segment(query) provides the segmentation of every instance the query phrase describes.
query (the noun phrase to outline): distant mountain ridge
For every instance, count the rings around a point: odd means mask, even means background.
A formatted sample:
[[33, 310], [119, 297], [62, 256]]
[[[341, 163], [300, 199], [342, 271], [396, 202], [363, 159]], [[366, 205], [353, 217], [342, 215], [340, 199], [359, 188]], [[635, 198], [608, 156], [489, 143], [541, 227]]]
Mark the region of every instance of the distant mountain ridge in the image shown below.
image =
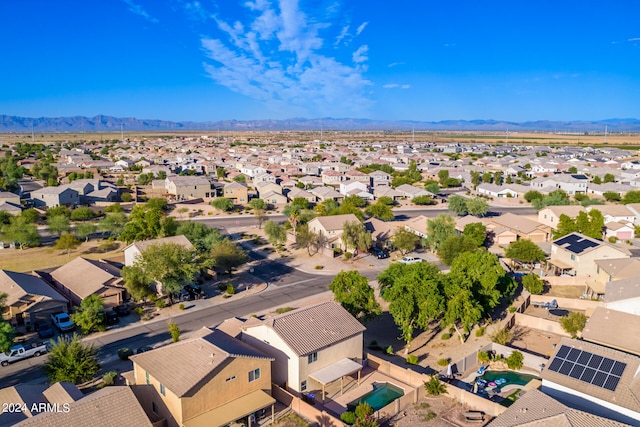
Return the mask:
[[640, 132], [640, 120], [632, 118], [591, 121], [550, 121], [546, 120], [519, 122], [488, 120], [406, 121], [341, 118], [318, 118], [314, 119], [298, 118], [279, 120], [229, 120], [198, 122], [192, 121], [179, 122], [151, 119], [122, 118], [100, 115], [94, 117], [76, 116], [70, 117], [34, 118], [0, 115], [0, 132], [31, 132], [32, 129], [39, 132], [71, 132], [120, 131], [121, 127], [126, 131], [152, 131], [175, 130], [193, 131], [212, 130], [271, 130], [276, 131], [299, 130], [391, 130], [444, 131], [493, 131], [497, 132], [514, 131], [538, 131], [583, 132], [604, 131], [606, 125], [609, 132]]

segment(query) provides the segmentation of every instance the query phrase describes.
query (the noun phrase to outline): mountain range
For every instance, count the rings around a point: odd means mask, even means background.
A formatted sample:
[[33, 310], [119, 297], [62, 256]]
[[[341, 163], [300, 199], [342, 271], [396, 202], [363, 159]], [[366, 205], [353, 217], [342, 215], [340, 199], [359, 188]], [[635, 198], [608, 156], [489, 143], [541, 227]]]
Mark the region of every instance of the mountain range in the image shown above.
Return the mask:
[[129, 131], [180, 131], [233, 130], [237, 131], [250, 130], [278, 131], [295, 130], [300, 131], [321, 130], [374, 130], [461, 131], [478, 131], [495, 132], [518, 131], [573, 132], [604, 132], [605, 127], [611, 132], [640, 132], [640, 120], [631, 118], [593, 121], [554, 121], [544, 120], [521, 122], [490, 120], [403, 121], [344, 118], [318, 118], [314, 119], [298, 118], [279, 120], [229, 120], [198, 122], [192, 121], [179, 122], [151, 119], [122, 118], [100, 115], [93, 117], [76, 116], [70, 117], [47, 117], [34, 118], [0, 115], [0, 133], [15, 132], [93, 132], [101, 131], [110, 132], [122, 130]]

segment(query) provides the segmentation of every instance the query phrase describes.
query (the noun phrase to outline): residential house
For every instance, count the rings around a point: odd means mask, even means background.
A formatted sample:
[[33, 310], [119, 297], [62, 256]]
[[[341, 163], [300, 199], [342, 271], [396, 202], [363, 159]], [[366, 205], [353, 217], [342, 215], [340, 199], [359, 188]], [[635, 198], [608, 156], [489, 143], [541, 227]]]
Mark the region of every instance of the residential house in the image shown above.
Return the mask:
[[370, 193], [367, 185], [359, 181], [348, 181], [340, 183], [340, 187], [339, 192], [346, 197], [347, 196], [354, 195], [360, 197], [365, 200], [373, 200], [374, 198], [373, 194]]
[[542, 392], [572, 408], [631, 425], [640, 425], [640, 401], [637, 397], [640, 393], [640, 358], [636, 356], [603, 346], [574, 339], [562, 338], [547, 366], [542, 372]]
[[543, 426], [575, 426], [624, 427], [629, 425], [606, 418], [597, 416], [584, 411], [577, 410], [563, 404], [537, 389], [531, 389], [520, 392], [520, 397], [502, 413], [489, 423], [486, 427], [530, 427], [538, 425]]
[[479, 195], [496, 198], [516, 198], [523, 197], [531, 189], [530, 187], [517, 184], [508, 184], [498, 185], [490, 183], [482, 183], [477, 186], [476, 190]]
[[47, 320], [51, 313], [66, 311], [69, 301], [62, 295], [51, 287], [38, 276], [5, 270], [0, 270], [0, 294], [6, 294], [5, 307], [1, 318], [15, 326], [30, 326], [38, 320]]
[[244, 164], [239, 167], [240, 172], [245, 175], [253, 179], [255, 177], [259, 175], [263, 174], [267, 171], [265, 168], [251, 164]]
[[343, 181], [344, 177], [343, 173], [333, 170], [323, 170], [321, 174], [322, 181], [323, 185], [330, 185], [337, 186]]
[[621, 258], [617, 259], [606, 259], [596, 260], [596, 280], [603, 283], [624, 279], [637, 276], [640, 269], [640, 259], [636, 258]]
[[1, 192], [0, 193], [0, 204], [8, 203], [16, 206], [20, 206], [20, 196], [17, 194], [11, 192], [3, 191]]
[[606, 308], [619, 311], [638, 316], [640, 316], [640, 278], [637, 274], [633, 276], [608, 282], [606, 284], [604, 299]]
[[588, 178], [584, 175], [557, 174], [549, 177], [539, 177], [530, 182], [531, 189], [537, 190], [543, 193], [548, 193], [557, 189], [561, 189], [570, 195], [581, 194], [586, 194], [588, 190], [588, 186], [589, 182]]
[[371, 185], [371, 178], [369, 175], [359, 171], [356, 169], [352, 169], [347, 171], [344, 175], [347, 180], [360, 182], [364, 184], [368, 187]]
[[246, 204], [249, 199], [248, 192], [248, 188], [246, 184], [239, 182], [234, 181], [224, 185], [223, 190], [223, 197], [230, 199], [236, 204]]
[[255, 176], [252, 180], [254, 186], [258, 183], [264, 182], [265, 183], [273, 183], [275, 184], [277, 180], [276, 176], [269, 173], [268, 172], [264, 172], [264, 173]]
[[167, 194], [173, 195], [176, 200], [210, 199], [216, 195], [208, 178], [201, 176], [172, 176], [165, 179], [165, 187]]
[[612, 236], [618, 240], [629, 240], [635, 238], [635, 229], [633, 223], [629, 222], [622, 222], [613, 221], [605, 223], [605, 238], [609, 240]]
[[[34, 402], [27, 408], [34, 408], [33, 403], [40, 410], [29, 410], [29, 417], [19, 422], [14, 426], [27, 427], [49, 427], [53, 426], [76, 427], [83, 427], [87, 426], [96, 427], [126, 426], [131, 427], [159, 427], [163, 425], [162, 420], [154, 417], [155, 423], [151, 422], [150, 418], [141, 407], [130, 387], [124, 386], [114, 386], [106, 387], [85, 396], [72, 383], [56, 383], [40, 394], [32, 392], [30, 399], [26, 398], [22, 401]], [[23, 389], [26, 385], [20, 385], [8, 389]], [[14, 400], [4, 400], [0, 398], [4, 402], [17, 402]], [[5, 425], [4, 421], [0, 419], [0, 424]]]
[[31, 192], [31, 198], [35, 207], [44, 207], [48, 208], [60, 206], [76, 206], [80, 204], [80, 199], [79, 192], [73, 189], [65, 187], [45, 187]]
[[391, 175], [383, 171], [374, 171], [368, 174], [371, 179], [371, 186], [375, 188], [375, 187], [386, 186], [390, 186], [391, 179]]
[[640, 203], [633, 203], [631, 204], [626, 204], [625, 207], [627, 207], [635, 216], [634, 222], [633, 220], [634, 225], [640, 225]]
[[355, 222], [360, 223], [359, 219], [353, 214], [346, 214], [342, 215], [322, 216], [314, 218], [310, 221], [308, 223], [309, 230], [320, 234], [326, 241], [327, 247], [344, 249], [344, 245], [341, 239], [341, 236], [343, 232], [344, 224], [347, 222]]
[[287, 197], [282, 194], [278, 192], [272, 191], [268, 191], [259, 194], [259, 198], [265, 201], [265, 203], [273, 205], [282, 205], [287, 203]]
[[112, 264], [101, 260], [91, 260], [79, 257], [54, 270], [49, 274], [51, 285], [74, 305], [78, 306], [86, 298], [91, 295], [98, 295], [107, 307], [121, 305], [129, 298], [119, 268]]
[[548, 262], [553, 266], [556, 274], [563, 273], [567, 273], [574, 276], [584, 276], [595, 280], [598, 274], [596, 260], [629, 258], [630, 254], [628, 250], [585, 236], [579, 233], [571, 233], [552, 242], [551, 255]]
[[203, 328], [195, 337], [133, 356], [133, 372], [125, 375], [140, 403], [147, 413], [153, 413], [166, 420], [168, 427], [226, 426], [234, 423], [252, 425], [252, 417], [265, 409], [273, 421], [273, 406], [276, 400], [270, 396], [272, 379], [271, 365], [274, 358], [223, 332]]
[[640, 356], [640, 336], [637, 332], [640, 328], [640, 314], [631, 314], [627, 312], [611, 309], [607, 307], [596, 307], [590, 315], [584, 328], [581, 333], [581, 338], [590, 342], [619, 350], [628, 353]]
[[343, 199], [344, 197], [342, 194], [330, 187], [322, 186], [324, 187], [317, 187], [310, 190], [311, 193], [316, 196], [319, 201], [324, 201], [330, 199], [336, 200], [337, 201]]
[[596, 206], [591, 206], [587, 208], [587, 211], [596, 210], [600, 211], [604, 218], [604, 223], [613, 222], [620, 222], [629, 223], [633, 224], [636, 220], [636, 214], [630, 209], [625, 205], [600, 205]]
[[395, 231], [398, 226], [396, 222], [389, 222], [380, 220], [374, 217], [372, 217], [363, 223], [367, 231], [371, 232], [372, 241], [372, 245], [382, 248], [392, 246], [391, 240]]
[[286, 194], [290, 202], [297, 198], [302, 198], [306, 199], [310, 203], [314, 203], [317, 201], [317, 197], [313, 194], [297, 187], [292, 187]]
[[20, 410], [10, 411], [6, 408], [0, 412], [0, 425], [5, 426], [12, 426], [17, 424], [22, 421], [31, 419], [38, 415], [39, 404], [44, 403], [48, 403], [53, 406], [58, 405], [63, 409], [63, 405], [68, 404], [83, 397], [76, 385], [68, 382], [58, 382], [50, 386], [47, 384], [28, 384], [22, 383], [12, 386], [0, 389], [0, 402], [6, 404], [9, 402], [14, 405], [19, 406]]
[[554, 229], [556, 229], [558, 225], [560, 216], [564, 214], [573, 219], [577, 218], [580, 212], [586, 212], [586, 209], [584, 207], [577, 205], [570, 205], [566, 206], [549, 206], [542, 209], [538, 212], [538, 222], [548, 226]]
[[265, 193], [270, 192], [275, 192], [281, 194], [283, 194], [283, 188], [279, 185], [273, 182], [259, 182], [254, 184], [254, 186], [257, 192], [259, 197], [262, 198], [261, 194]]
[[527, 239], [536, 242], [545, 242], [551, 239], [551, 227], [545, 225], [530, 219], [510, 213], [506, 213], [499, 216], [488, 218], [488, 223], [496, 226], [500, 226], [510, 231], [515, 234], [517, 239]]
[[427, 230], [427, 222], [428, 218], [421, 214], [420, 216], [410, 219], [404, 222], [404, 228], [409, 231], [417, 235], [422, 238], [426, 238], [428, 233]]
[[609, 183], [597, 184], [589, 183], [588, 194], [590, 194], [602, 197], [604, 196], [604, 193], [615, 193], [622, 197], [629, 191], [634, 190], [633, 186], [627, 184], [617, 183]]
[[416, 197], [422, 196], [433, 197], [434, 195], [430, 192], [422, 188], [416, 187], [412, 185], [407, 184], [403, 184], [399, 186], [394, 189], [399, 192], [408, 199], [412, 199]]
[[379, 186], [374, 188], [374, 196], [377, 200], [382, 197], [388, 197], [395, 201], [402, 199], [404, 197], [404, 193], [402, 193], [388, 186]]
[[275, 358], [273, 368], [273, 382], [277, 384], [286, 384], [286, 389], [298, 393], [316, 391], [321, 391], [319, 398], [324, 399], [325, 386], [339, 380], [343, 377], [359, 373], [362, 368], [364, 326], [336, 302], [326, 302], [294, 310], [278, 316], [267, 318], [260, 324], [248, 325], [242, 329], [242, 340]]

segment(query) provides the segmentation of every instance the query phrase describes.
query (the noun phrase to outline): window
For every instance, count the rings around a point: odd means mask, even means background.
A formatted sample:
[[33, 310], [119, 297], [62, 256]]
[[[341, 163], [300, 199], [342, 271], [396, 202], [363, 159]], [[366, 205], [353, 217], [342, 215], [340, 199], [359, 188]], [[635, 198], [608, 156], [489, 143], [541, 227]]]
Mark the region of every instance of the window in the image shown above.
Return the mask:
[[570, 257], [572, 261], [575, 261], [576, 257], [575, 258], [575, 254], [571, 254], [571, 257]]
[[157, 409], [155, 402], [152, 402], [152, 411], [156, 414], [158, 414]]
[[161, 383], [160, 386], [160, 393], [164, 396], [166, 396], [165, 386]]
[[150, 385], [150, 377], [148, 372], [145, 372], [145, 377], [147, 386], [148, 385]]
[[249, 372], [249, 382], [252, 382], [259, 379], [260, 377], [260, 370], [259, 368]]
[[307, 381], [305, 380], [306, 381], [302, 381], [300, 387], [300, 391], [303, 392], [307, 390]]
[[317, 361], [318, 357], [317, 351], [308, 355], [308, 364], [310, 364]]
[[232, 381], [236, 379], [236, 376], [235, 375], [226, 379], [226, 382], [228, 382]]

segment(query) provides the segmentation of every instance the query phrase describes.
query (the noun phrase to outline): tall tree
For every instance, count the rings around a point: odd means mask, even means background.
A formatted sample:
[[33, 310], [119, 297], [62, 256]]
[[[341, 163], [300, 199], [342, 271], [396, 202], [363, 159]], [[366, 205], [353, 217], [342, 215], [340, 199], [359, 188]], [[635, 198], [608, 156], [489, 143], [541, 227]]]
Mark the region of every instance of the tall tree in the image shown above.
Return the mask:
[[[121, 239], [128, 243], [139, 240], [144, 240], [175, 235], [178, 225], [173, 217], [166, 216], [164, 210], [155, 204], [148, 203], [145, 205], [136, 205], [132, 210], [120, 236]], [[117, 214], [110, 214], [109, 216]]]
[[392, 242], [393, 246], [399, 250], [403, 256], [412, 251], [416, 249], [420, 241], [419, 236], [401, 227], [397, 227], [392, 238]]
[[140, 265], [123, 266], [121, 273], [127, 290], [131, 296], [136, 301], [144, 301], [153, 294], [151, 287], [152, 281], [145, 273]]
[[211, 260], [214, 266], [223, 270], [231, 275], [233, 270], [246, 262], [247, 262], [247, 256], [243, 250], [237, 245], [229, 240], [225, 239], [212, 247], [210, 254]]
[[381, 308], [376, 300], [373, 288], [369, 286], [368, 279], [356, 271], [342, 271], [335, 276], [328, 288], [334, 293], [334, 298], [338, 302], [353, 316], [364, 323], [369, 319], [378, 315], [381, 313]]
[[529, 239], [520, 239], [511, 243], [505, 252], [505, 257], [515, 260], [522, 263], [529, 264], [531, 272], [535, 263], [542, 261], [547, 258], [545, 252], [538, 246]]
[[78, 224], [75, 228], [75, 232], [80, 238], [85, 240], [85, 242], [89, 240], [89, 236], [92, 234], [96, 233], [97, 229], [96, 225], [92, 223], [80, 223], [82, 224]]
[[470, 252], [479, 248], [472, 239], [463, 235], [452, 235], [439, 245], [437, 254], [442, 262], [447, 265], [451, 265], [454, 259], [456, 259], [461, 254], [465, 252]]
[[210, 203], [210, 205], [219, 210], [223, 212], [225, 212], [229, 211], [233, 208], [234, 204], [232, 200], [228, 198], [220, 197], [213, 199]]
[[220, 242], [224, 239], [219, 229], [210, 227], [201, 222], [191, 221], [182, 221], [176, 231], [176, 235], [183, 235], [201, 252], [209, 252], [214, 245]]
[[[4, 352], [8, 351], [13, 344], [15, 336], [15, 331], [10, 323], [6, 322], [0, 317], [0, 352]], [[0, 313], [4, 312], [6, 305], [6, 300], [8, 296], [6, 293], [0, 293]]]
[[20, 247], [22, 250], [26, 246], [35, 246], [39, 244], [40, 240], [40, 236], [35, 224], [29, 222], [26, 218], [21, 215], [11, 218], [9, 225], [5, 225], [2, 229], [2, 236], [5, 241], [16, 242], [20, 243]]
[[309, 228], [307, 224], [303, 224], [303, 225], [299, 227], [298, 233], [296, 237], [296, 243], [302, 248], [306, 248], [311, 257], [311, 247], [318, 245], [320, 237], [319, 233], [313, 231]]
[[480, 217], [484, 216], [487, 212], [489, 208], [488, 202], [484, 199], [479, 197], [474, 198], [466, 200], [466, 204], [467, 210], [469, 215]]
[[265, 228], [264, 228], [267, 238], [272, 245], [275, 246], [281, 245], [285, 243], [287, 238], [286, 231], [283, 225], [270, 220], [265, 223]]
[[69, 256], [70, 251], [80, 246], [81, 242], [72, 234], [64, 234], [58, 238], [55, 245], [55, 249], [64, 250]]
[[449, 237], [456, 234], [455, 227], [455, 221], [450, 215], [444, 214], [440, 214], [436, 218], [427, 220], [427, 242], [433, 252], [437, 252], [440, 244]]
[[99, 222], [99, 228], [106, 233], [111, 236], [118, 237], [123, 231], [126, 224], [128, 220], [126, 215], [122, 212], [115, 212], [109, 213]]
[[466, 224], [463, 231], [463, 235], [471, 239], [475, 243], [477, 247], [483, 246], [486, 240], [487, 236], [486, 230], [486, 226], [480, 222]]
[[68, 233], [70, 230], [70, 223], [68, 217], [64, 215], [54, 215], [48, 217], [47, 222], [49, 232], [56, 234], [60, 236], [64, 233]]
[[343, 226], [343, 232], [341, 236], [341, 239], [346, 251], [352, 249], [354, 252], [358, 250], [365, 251], [371, 247], [372, 241], [371, 233], [367, 230], [362, 223], [354, 221], [352, 222], [346, 221]]
[[66, 337], [60, 337], [57, 342], [53, 345], [48, 355], [48, 359], [44, 366], [45, 371], [51, 383], [62, 382], [70, 382], [77, 384], [93, 379], [96, 374], [100, 371], [100, 366], [97, 357], [97, 351], [92, 344], [83, 344], [78, 335], [74, 334], [72, 338]]
[[467, 215], [468, 211], [467, 204], [467, 199], [461, 196], [457, 195], [451, 195], [448, 199], [448, 209], [458, 215], [461, 216]]
[[83, 334], [85, 335], [95, 331], [104, 331], [104, 306], [102, 298], [96, 294], [92, 294], [82, 300], [80, 305], [71, 316], [71, 318], [76, 325], [80, 327]]
[[555, 232], [553, 234], [554, 240], [564, 236], [578, 231], [578, 227], [575, 221], [565, 214], [561, 214], [559, 218], [558, 225]]
[[394, 215], [392, 210], [390, 206], [379, 201], [369, 206], [365, 209], [365, 213], [370, 217], [374, 217], [383, 221], [390, 221], [394, 219]]

